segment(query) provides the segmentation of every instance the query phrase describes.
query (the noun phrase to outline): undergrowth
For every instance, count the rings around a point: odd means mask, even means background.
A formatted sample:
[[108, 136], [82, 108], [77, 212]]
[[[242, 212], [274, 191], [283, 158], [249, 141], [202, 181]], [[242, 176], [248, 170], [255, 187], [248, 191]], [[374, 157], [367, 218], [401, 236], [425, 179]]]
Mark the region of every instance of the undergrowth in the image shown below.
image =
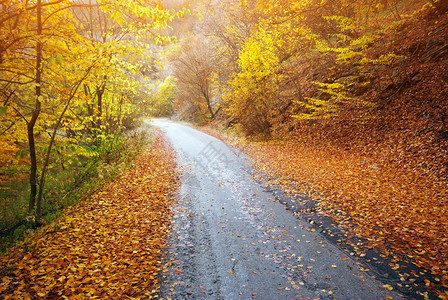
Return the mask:
[[[93, 148], [95, 154], [90, 157], [83, 157], [79, 159], [79, 163], [73, 163], [53, 168], [46, 178], [42, 207], [42, 223], [47, 224], [60, 217], [64, 208], [77, 203], [84, 198], [114, 179], [125, 170], [133, 167], [133, 161], [140, 152], [152, 141], [152, 137], [146, 124], [124, 134], [111, 136], [99, 143]], [[32, 226], [26, 220], [29, 197], [29, 180], [26, 167], [14, 166], [3, 171], [3, 179], [0, 183], [0, 254], [18, 241], [23, 239], [25, 235], [33, 230]]]

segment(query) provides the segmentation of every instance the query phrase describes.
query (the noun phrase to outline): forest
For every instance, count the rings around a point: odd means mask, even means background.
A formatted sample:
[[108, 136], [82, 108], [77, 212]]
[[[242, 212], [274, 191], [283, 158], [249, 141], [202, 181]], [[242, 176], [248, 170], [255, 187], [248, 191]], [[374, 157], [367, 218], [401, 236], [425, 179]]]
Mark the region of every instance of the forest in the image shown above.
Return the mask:
[[[1, 6], [0, 26], [1, 34], [0, 61], [1, 119], [1, 182], [5, 185], [1, 191], [4, 204], [3, 219], [23, 218], [24, 212], [31, 223], [39, 224], [45, 197], [53, 210], [63, 206], [60, 199], [92, 173], [99, 175], [112, 173], [108, 164], [117, 159], [124, 143], [138, 143], [140, 133], [131, 131], [149, 108], [149, 86], [154, 84], [150, 77], [159, 63], [153, 58], [152, 47], [170, 41], [171, 37], [158, 32], [176, 16], [181, 16], [183, 12], [168, 11], [159, 3], [110, 2], [100, 3], [92, 1], [2, 1]], [[24, 187], [19, 181], [29, 181], [27, 195], [17, 195]], [[125, 131], [128, 137], [124, 138]]]
[[256, 167], [274, 185], [280, 185], [291, 193], [304, 193], [320, 199], [319, 209], [366, 241], [365, 248], [378, 247], [399, 261], [403, 255], [431, 276], [431, 281], [421, 283], [445, 300], [448, 283], [448, 0], [303, 0], [299, 1], [255, 0], [138, 0], [22, 0], [0, 1], [0, 234], [17, 237], [56, 218], [70, 205], [77, 203], [108, 179], [133, 166], [132, 160], [156, 137], [148, 135], [144, 120], [162, 117], [189, 122], [237, 147], [254, 158]]
[[[378, 247], [393, 257], [391, 267], [397, 269], [396, 263], [404, 260], [412, 262], [436, 277], [436, 282], [424, 281], [426, 287], [446, 286], [448, 264], [447, 260], [448, 158], [448, 48], [448, 1], [210, 1], [196, 5], [199, 17], [186, 27], [173, 25], [180, 40], [169, 48], [166, 62], [171, 68], [155, 99], [155, 115], [169, 115], [205, 126], [204, 130], [234, 145], [252, 157], [263, 179], [268, 179], [273, 186], [279, 185], [291, 195], [304, 193], [319, 199], [318, 211], [330, 216], [356, 236], [364, 239], [362, 248]], [[399, 276], [402, 281], [409, 279], [409, 275]]]

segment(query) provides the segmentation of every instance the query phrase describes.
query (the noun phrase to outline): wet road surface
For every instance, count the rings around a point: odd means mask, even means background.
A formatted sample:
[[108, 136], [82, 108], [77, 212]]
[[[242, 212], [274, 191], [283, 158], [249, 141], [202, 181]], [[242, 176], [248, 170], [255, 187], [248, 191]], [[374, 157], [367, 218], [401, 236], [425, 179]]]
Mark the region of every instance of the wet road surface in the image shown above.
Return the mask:
[[275, 200], [274, 196], [261, 185], [252, 179], [250, 160], [238, 151], [212, 137], [189, 127], [168, 120], [158, 119], [150, 123], [161, 129], [177, 153], [179, 162], [183, 169], [182, 184], [179, 195], [179, 202], [175, 209], [172, 234], [167, 251], [168, 258], [174, 262], [162, 278], [162, 297], [174, 299], [387, 299], [391, 297], [398, 299], [398, 295], [386, 288], [380, 288], [383, 284], [362, 271], [358, 263], [336, 246], [330, 243], [306, 222], [302, 221], [289, 210]]

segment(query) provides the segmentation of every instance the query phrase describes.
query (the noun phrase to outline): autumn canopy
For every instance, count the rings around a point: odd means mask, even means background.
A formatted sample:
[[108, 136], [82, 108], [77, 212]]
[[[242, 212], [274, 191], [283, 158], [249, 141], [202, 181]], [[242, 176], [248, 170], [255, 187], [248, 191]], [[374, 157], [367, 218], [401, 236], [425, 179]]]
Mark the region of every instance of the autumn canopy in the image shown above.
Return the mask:
[[[171, 1], [147, 0], [20, 0], [0, 1], [0, 189], [2, 213], [0, 227], [2, 233], [15, 232], [19, 226], [38, 227], [47, 221], [42, 219], [68, 206], [66, 199], [92, 178], [111, 179], [130, 165], [122, 157], [136, 155], [130, 148], [147, 144], [138, 131], [134, 131], [145, 117], [171, 117], [226, 130], [213, 132], [250, 154], [263, 176], [295, 194], [307, 193], [319, 200], [319, 209], [366, 242], [365, 248], [380, 248], [397, 262], [404, 256], [433, 280], [419, 283], [441, 295], [448, 284], [448, 23], [448, 0], [285, 0]], [[408, 281], [410, 274], [400, 273], [401, 277]]]

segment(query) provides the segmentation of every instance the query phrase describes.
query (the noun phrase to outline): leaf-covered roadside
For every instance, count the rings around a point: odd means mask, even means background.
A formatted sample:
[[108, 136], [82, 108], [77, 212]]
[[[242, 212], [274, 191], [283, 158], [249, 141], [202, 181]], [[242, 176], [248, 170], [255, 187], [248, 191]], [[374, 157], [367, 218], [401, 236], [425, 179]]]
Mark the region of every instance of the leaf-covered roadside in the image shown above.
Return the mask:
[[[390, 258], [390, 268], [399, 274], [401, 286], [407, 290], [418, 283], [436, 292], [442, 299], [446, 299], [448, 286], [448, 192], [445, 182], [431, 180], [424, 176], [396, 166], [384, 164], [378, 159], [368, 158], [312, 144], [300, 139], [284, 141], [248, 142], [214, 130], [204, 129], [207, 133], [212, 134], [236, 145], [253, 158], [256, 166], [261, 174], [265, 174], [270, 184], [283, 186], [285, 191], [292, 194], [305, 193], [318, 200], [318, 210], [332, 217], [338, 224], [364, 240], [364, 246], [358, 242], [354, 247], [358, 254], [364, 255], [366, 250], [376, 247], [381, 250], [383, 256]], [[418, 274], [401, 266], [402, 254], [424, 271], [434, 276], [432, 281], [427, 280], [424, 274]]]
[[10, 251], [8, 255], [0, 258], [0, 268], [2, 276], [0, 284], [0, 298], [6, 299], [73, 298], [110, 298], [122, 299], [131, 298], [152, 298], [159, 290], [157, 277], [162, 268], [161, 252], [165, 244], [165, 238], [170, 229], [170, 208], [177, 186], [176, 167], [173, 153], [165, 143], [161, 136], [157, 135], [152, 146], [136, 159], [135, 166], [126, 171], [116, 180], [75, 207], [67, 209], [64, 218], [52, 225], [45, 228]]

